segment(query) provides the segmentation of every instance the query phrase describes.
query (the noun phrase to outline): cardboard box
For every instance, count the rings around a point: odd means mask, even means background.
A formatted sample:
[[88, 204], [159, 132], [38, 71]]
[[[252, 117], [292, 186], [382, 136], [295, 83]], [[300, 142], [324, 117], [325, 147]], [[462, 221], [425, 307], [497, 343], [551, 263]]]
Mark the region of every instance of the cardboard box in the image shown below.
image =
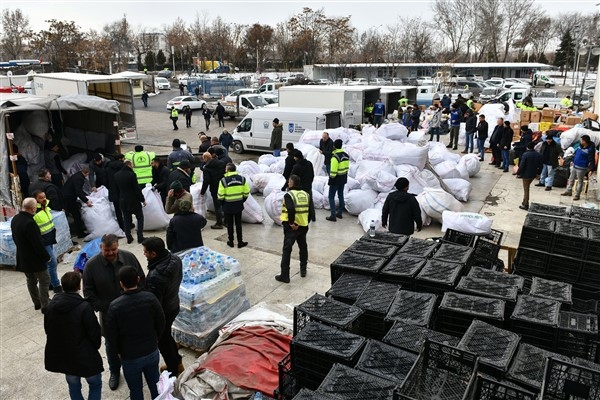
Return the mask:
[[554, 116], [542, 116], [540, 123], [550, 123], [554, 122]]
[[475, 112], [480, 112], [478, 111], [482, 108], [483, 104], [475, 102], [472, 105], [472, 107]]
[[532, 111], [526, 110], [522, 110], [520, 114], [520, 121], [523, 122], [530, 122], [531, 112]]
[[575, 116], [568, 116], [566, 119], [566, 125], [570, 125], [569, 126], [575, 125], [581, 123], [581, 117]]
[[530, 114], [530, 118], [529, 122], [540, 122], [541, 120], [541, 112], [537, 111], [531, 111]]
[[551, 129], [555, 129], [559, 127], [561, 125], [558, 123], [552, 123], [551, 126], [550, 130]]
[[595, 121], [598, 120], [598, 115], [594, 113], [585, 111], [583, 114], [583, 116], [582, 120], [591, 119]]
[[551, 129], [552, 123], [550, 122], [540, 122], [539, 125], [539, 131], [544, 132], [550, 129]]
[[555, 113], [555, 110], [553, 109], [548, 108], [544, 108], [541, 112], [542, 117], [553, 117]]

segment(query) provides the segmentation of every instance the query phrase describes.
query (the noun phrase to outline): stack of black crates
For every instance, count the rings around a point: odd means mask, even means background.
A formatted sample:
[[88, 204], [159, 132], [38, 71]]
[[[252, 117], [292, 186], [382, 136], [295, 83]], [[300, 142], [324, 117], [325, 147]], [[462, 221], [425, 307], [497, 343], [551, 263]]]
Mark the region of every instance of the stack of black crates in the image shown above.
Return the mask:
[[[441, 240], [425, 240], [387, 233], [377, 233], [374, 238], [366, 235], [354, 243], [331, 264], [331, 287], [324, 296], [316, 294], [294, 309], [294, 333], [290, 353], [280, 364], [280, 384], [277, 394], [281, 400], [437, 399], [534, 400], [544, 391], [547, 399], [565, 398], [570, 395], [586, 399], [600, 400], [600, 366], [598, 362], [598, 311], [595, 299], [579, 298], [574, 287], [548, 275], [548, 262], [556, 255], [549, 252], [552, 248], [560, 249], [559, 257], [573, 257], [567, 241], [583, 230], [576, 228], [563, 230], [563, 235], [555, 235], [556, 228], [566, 222], [533, 213], [524, 232], [535, 233], [521, 241], [534, 246], [519, 248], [519, 261], [526, 259], [530, 262], [518, 263], [517, 270], [529, 272], [508, 275], [498, 257], [503, 234], [497, 230], [482, 238], [449, 229]], [[600, 228], [592, 234], [588, 226], [584, 254], [595, 254], [589, 245], [591, 237], [600, 239]], [[570, 371], [561, 375], [555, 371], [561, 369]]]

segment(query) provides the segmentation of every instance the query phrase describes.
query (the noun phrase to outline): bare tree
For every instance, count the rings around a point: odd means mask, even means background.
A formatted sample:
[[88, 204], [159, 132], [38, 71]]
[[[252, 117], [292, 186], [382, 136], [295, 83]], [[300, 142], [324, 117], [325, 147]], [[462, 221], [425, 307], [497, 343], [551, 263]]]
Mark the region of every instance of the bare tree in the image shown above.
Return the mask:
[[183, 53], [185, 46], [191, 42], [190, 35], [185, 23], [181, 17], [178, 17], [173, 23], [172, 25], [166, 26], [165, 31], [166, 42], [170, 53], [169, 59], [176, 60], [175, 68], [183, 64]]
[[503, 27], [502, 31], [504, 39], [504, 48], [502, 62], [506, 62], [511, 45], [521, 32], [525, 26], [527, 26], [534, 17], [535, 19], [534, 4], [531, 0], [501, 0], [501, 6], [503, 18], [502, 23]]
[[323, 9], [314, 11], [310, 8], [304, 7], [303, 12], [291, 17], [287, 24], [290, 31], [294, 39], [293, 44], [295, 51], [302, 63], [307, 64], [313, 64], [318, 57], [321, 46], [322, 33], [321, 28], [323, 22], [326, 18]]
[[293, 59], [292, 40], [292, 35], [288, 27], [287, 23], [282, 22], [277, 24], [274, 31], [273, 40], [273, 45], [274, 51], [280, 61], [279, 63], [283, 70], [288, 70]]
[[121, 20], [105, 25], [103, 29], [104, 34], [107, 38], [116, 55], [117, 61], [117, 70], [127, 70], [127, 66], [129, 58], [129, 54], [132, 49], [132, 33], [125, 14]]
[[246, 41], [245, 45], [247, 49], [254, 49], [257, 70], [261, 70], [261, 66], [264, 70], [265, 63], [271, 55], [270, 51], [272, 48], [271, 43], [273, 35], [273, 28], [267, 25], [263, 25], [255, 23], [247, 30], [246, 37]]
[[9, 9], [4, 9], [2, 13], [2, 32], [0, 42], [1, 54], [8, 59], [20, 59], [24, 57], [25, 53], [25, 42], [31, 37], [32, 33], [29, 23], [29, 18], [23, 14], [21, 10], [10, 11]]
[[[461, 52], [465, 52], [465, 44], [472, 35], [471, 28], [474, 19], [476, 15], [472, 12], [473, 4], [473, 0], [456, 0], [452, 1], [444, 0], [435, 0], [432, 5], [434, 13], [434, 19], [439, 32], [439, 38], [448, 38], [450, 45], [450, 52], [453, 59], [457, 58]], [[468, 46], [466, 51], [468, 52]]]

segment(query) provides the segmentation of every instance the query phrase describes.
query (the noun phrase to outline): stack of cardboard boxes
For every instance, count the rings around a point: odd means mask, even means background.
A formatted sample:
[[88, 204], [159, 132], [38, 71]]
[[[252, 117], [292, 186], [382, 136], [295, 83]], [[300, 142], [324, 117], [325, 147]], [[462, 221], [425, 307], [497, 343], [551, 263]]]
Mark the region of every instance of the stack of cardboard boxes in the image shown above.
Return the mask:
[[584, 112], [583, 117], [570, 114], [570, 110], [564, 109], [558, 110], [556, 109], [546, 108], [540, 111], [528, 111], [522, 110], [520, 113], [520, 120], [519, 124], [514, 124], [513, 128], [516, 136], [518, 132], [516, 125], [523, 125], [533, 123], [539, 123], [539, 131], [543, 132], [552, 129], [556, 129], [560, 126], [566, 126], [571, 127], [587, 119], [598, 120], [598, 115], [590, 112]]

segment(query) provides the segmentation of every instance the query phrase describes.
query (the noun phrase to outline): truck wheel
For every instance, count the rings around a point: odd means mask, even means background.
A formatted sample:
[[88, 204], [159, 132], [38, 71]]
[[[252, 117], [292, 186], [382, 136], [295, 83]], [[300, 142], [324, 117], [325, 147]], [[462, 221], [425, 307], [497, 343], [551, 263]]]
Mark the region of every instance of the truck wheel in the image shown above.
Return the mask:
[[548, 83], [546, 83], [545, 86], [545, 88], [549, 88], [552, 86]]
[[242, 143], [239, 141], [234, 141], [232, 145], [233, 151], [238, 154], [240, 154], [244, 152], [244, 148]]

